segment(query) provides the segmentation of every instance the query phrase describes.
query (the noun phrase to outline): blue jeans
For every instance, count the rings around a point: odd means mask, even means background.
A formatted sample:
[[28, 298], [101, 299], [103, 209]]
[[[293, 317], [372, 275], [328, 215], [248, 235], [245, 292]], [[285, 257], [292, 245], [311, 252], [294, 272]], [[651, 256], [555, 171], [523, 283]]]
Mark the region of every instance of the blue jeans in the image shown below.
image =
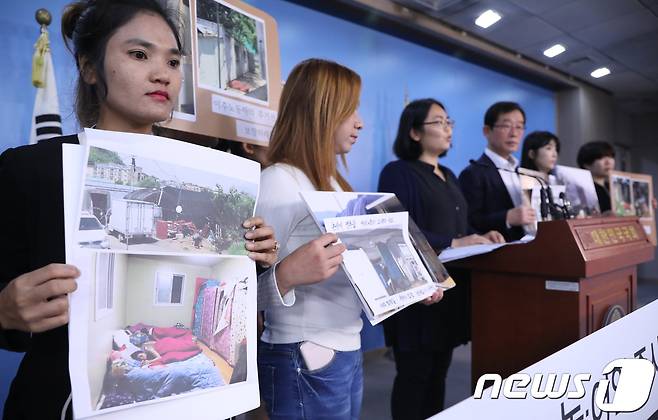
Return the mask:
[[260, 392], [271, 420], [308, 420], [312, 419], [335, 420], [355, 420], [359, 418], [362, 400], [363, 386], [362, 355], [360, 350], [343, 352], [336, 351], [334, 358], [328, 365], [314, 371], [308, 371], [299, 350], [300, 343], [282, 344], [272, 344], [260, 342], [258, 353], [258, 367]]

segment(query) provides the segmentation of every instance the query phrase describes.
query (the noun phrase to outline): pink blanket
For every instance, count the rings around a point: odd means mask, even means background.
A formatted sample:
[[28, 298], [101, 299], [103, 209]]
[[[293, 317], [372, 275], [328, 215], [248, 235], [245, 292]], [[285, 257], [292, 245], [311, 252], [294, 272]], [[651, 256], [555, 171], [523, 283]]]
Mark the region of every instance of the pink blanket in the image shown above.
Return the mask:
[[184, 328], [168, 327], [154, 327], [152, 331], [152, 337], [158, 340], [169, 337], [176, 338], [187, 338], [192, 339], [192, 332], [188, 329]]
[[151, 366], [163, 365], [168, 363], [186, 360], [202, 352], [199, 347], [192, 339], [191, 333], [185, 336], [176, 338], [172, 337], [166, 337], [156, 341], [153, 346], [156, 352], [161, 356], [159, 360], [152, 362]]

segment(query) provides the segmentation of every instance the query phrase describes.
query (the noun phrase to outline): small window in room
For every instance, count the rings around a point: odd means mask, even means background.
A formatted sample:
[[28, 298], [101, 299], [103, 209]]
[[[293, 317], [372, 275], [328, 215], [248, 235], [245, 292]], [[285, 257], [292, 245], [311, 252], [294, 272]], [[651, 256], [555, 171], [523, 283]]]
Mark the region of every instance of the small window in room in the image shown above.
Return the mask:
[[156, 274], [155, 297], [155, 305], [183, 305], [182, 299], [184, 291], [184, 282], [185, 276], [181, 274], [159, 272]]
[[112, 312], [114, 307], [114, 284], [115, 254], [107, 253], [98, 253], [96, 267], [96, 304], [95, 319], [98, 320], [106, 316]]

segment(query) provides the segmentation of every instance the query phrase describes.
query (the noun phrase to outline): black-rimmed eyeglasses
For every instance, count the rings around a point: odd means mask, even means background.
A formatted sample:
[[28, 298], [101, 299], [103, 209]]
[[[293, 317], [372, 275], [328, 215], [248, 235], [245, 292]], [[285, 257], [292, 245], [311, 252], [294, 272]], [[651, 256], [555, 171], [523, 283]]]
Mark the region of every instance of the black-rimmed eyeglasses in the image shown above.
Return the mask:
[[423, 122], [422, 125], [438, 125], [439, 127], [446, 128], [454, 128], [455, 124], [455, 121], [451, 119], [441, 119], [439, 120]]

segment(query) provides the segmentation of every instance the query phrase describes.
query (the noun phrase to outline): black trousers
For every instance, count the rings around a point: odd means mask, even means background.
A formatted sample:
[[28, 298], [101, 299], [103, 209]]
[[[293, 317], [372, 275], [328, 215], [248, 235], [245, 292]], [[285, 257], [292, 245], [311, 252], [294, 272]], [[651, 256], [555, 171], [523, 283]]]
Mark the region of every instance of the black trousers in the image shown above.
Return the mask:
[[391, 398], [391, 410], [393, 420], [423, 420], [443, 410], [445, 399], [445, 386], [447, 373], [452, 357], [453, 349], [430, 351], [402, 351], [394, 349], [394, 355], [397, 373], [394, 382]]

